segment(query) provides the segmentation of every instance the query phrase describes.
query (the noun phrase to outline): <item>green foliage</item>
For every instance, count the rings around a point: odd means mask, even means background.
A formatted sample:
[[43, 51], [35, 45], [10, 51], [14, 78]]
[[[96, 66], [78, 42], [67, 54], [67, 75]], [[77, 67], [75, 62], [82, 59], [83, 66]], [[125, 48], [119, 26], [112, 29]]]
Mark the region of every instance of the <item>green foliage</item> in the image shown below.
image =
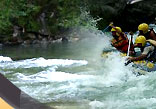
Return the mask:
[[[32, 4], [28, 3], [28, 1], [26, 0], [1, 0], [0, 5], [0, 17], [1, 15], [0, 20], [0, 32], [2, 33], [11, 32], [10, 27], [11, 29], [13, 25], [13, 24], [17, 24], [23, 27], [30, 27], [27, 25], [34, 25], [34, 21], [33, 24], [31, 20], [35, 18], [33, 17], [39, 12], [40, 8], [39, 6], [36, 6]], [[34, 26], [30, 26], [33, 30], [35, 28], [32, 28]], [[8, 31], [9, 29], [10, 31]]]
[[60, 19], [59, 20], [59, 25], [67, 28], [72, 26], [76, 26], [77, 25], [77, 21], [81, 13], [80, 7], [82, 2], [84, 1], [74, 0], [70, 1], [72, 0], [66, 0], [62, 1], [64, 0], [59, 0], [59, 2], [58, 11], [60, 12], [59, 15]]
[[[11, 22], [9, 22], [10, 14], [12, 10], [10, 10], [9, 8], [4, 8], [8, 6], [9, 7], [9, 1], [7, 0], [7, 2], [6, 1], [0, 1], [0, 32], [4, 31], [6, 29], [10, 26], [12, 25]], [[7, 3], [8, 2], [8, 3]]]
[[[13, 25], [18, 25], [25, 28], [28, 31], [34, 31], [38, 32], [41, 29], [42, 23], [38, 20], [40, 15], [44, 12], [46, 14], [45, 21], [46, 19], [46, 24], [50, 33], [55, 34], [57, 34], [58, 33], [60, 28], [68, 28], [76, 26], [85, 26], [87, 27], [96, 25], [96, 22], [94, 20], [88, 13], [86, 15], [86, 10], [87, 9], [83, 10], [85, 5], [85, 1], [75, 0], [30, 0], [1, 0], [0, 3], [0, 34], [7, 34], [12, 33], [13, 29]], [[52, 17], [52, 13], [54, 14]]]
[[97, 25], [97, 22], [102, 19], [99, 18], [95, 18], [97, 19], [93, 18], [90, 14], [90, 10], [89, 12], [88, 7], [86, 4], [89, 2], [85, 0], [84, 1], [74, 0], [70, 1], [72, 0], [59, 0], [58, 11], [60, 12], [59, 15], [59, 26], [61, 26], [67, 28], [81, 26], [86, 27], [84, 28], [95, 29]]

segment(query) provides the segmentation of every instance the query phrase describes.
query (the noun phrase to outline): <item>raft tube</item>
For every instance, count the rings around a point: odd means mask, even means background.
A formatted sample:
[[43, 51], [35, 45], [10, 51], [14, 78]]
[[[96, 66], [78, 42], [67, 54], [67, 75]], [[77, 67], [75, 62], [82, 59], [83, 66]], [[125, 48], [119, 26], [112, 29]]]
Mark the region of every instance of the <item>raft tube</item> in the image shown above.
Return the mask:
[[[134, 61], [132, 66], [136, 68], [140, 68], [138, 69], [149, 72], [154, 71], [156, 71], [156, 63], [155, 63], [148, 61], [143, 60], [139, 61]], [[103, 51], [103, 53], [101, 55], [102, 57], [107, 58], [109, 54], [110, 55], [113, 51]], [[127, 55], [124, 53], [119, 54], [124, 57], [125, 56]]]

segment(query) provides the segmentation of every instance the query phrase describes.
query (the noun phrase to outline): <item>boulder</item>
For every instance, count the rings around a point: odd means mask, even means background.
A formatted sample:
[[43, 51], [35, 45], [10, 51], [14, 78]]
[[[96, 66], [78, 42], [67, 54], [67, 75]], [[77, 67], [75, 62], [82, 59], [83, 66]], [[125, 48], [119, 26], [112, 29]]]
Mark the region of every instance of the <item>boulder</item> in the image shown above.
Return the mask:
[[152, 23], [155, 21], [156, 13], [156, 1], [154, 0], [99, 0], [93, 1], [95, 0], [89, 0], [90, 4], [89, 6], [90, 8], [91, 14], [96, 17], [98, 16], [101, 18], [103, 18], [103, 20], [99, 21], [98, 24], [99, 29], [104, 29], [112, 20], [116, 26], [120, 26], [121, 27], [123, 31], [136, 31], [139, 24], [144, 22], [150, 24], [148, 23]]
[[142, 23], [146, 23], [150, 24], [151, 23], [155, 23], [156, 11], [156, 1], [154, 0], [150, 0], [146, 1], [144, 0], [136, 2], [133, 2], [138, 0], [131, 0], [133, 1], [129, 4], [127, 4], [125, 8], [122, 13], [117, 16], [119, 17], [114, 18], [114, 22], [115, 24], [120, 26], [122, 27], [124, 31], [136, 31], [138, 27], [139, 24]]
[[97, 1], [93, 0], [89, 0], [88, 3], [89, 1], [88, 5], [89, 3], [90, 12], [93, 16], [97, 17], [98, 15], [101, 19], [102, 18], [104, 19], [98, 22], [99, 29], [103, 29], [105, 27], [112, 21], [114, 21], [114, 18], [118, 18], [116, 17], [119, 16], [124, 10], [126, 6], [127, 2], [126, 0], [95, 0]]

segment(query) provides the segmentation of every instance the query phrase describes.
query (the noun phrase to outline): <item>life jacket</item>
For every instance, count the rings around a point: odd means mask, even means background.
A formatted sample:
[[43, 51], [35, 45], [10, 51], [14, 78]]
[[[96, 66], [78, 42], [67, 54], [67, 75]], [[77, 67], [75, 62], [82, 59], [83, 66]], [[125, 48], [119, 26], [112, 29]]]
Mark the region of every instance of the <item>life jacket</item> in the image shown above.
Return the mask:
[[[124, 53], [127, 53], [128, 49], [129, 43], [128, 39], [123, 37], [124, 36], [119, 35], [119, 36], [118, 40], [117, 40], [113, 38], [112, 41], [111, 41], [113, 46], [118, 50]], [[133, 44], [131, 44], [130, 51], [134, 51], [134, 47]]]
[[151, 62], [156, 62], [156, 47], [151, 44], [152, 43], [147, 42], [145, 46], [145, 47], [152, 46], [154, 47], [154, 50], [149, 52], [147, 55], [146, 59], [144, 60], [147, 60]]
[[138, 34], [141, 35], [145, 36], [147, 40], [149, 39], [156, 40], [156, 34], [154, 30], [152, 29], [150, 29], [147, 33], [143, 34], [143, 33]]

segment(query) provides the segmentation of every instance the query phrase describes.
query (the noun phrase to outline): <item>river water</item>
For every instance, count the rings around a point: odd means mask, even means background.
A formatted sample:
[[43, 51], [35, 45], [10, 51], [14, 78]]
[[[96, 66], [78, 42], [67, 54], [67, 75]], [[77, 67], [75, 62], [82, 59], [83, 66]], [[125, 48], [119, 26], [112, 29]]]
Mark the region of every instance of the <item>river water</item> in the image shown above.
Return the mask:
[[107, 57], [101, 57], [102, 50], [109, 50], [113, 49], [110, 45], [109, 41], [111, 37], [100, 33], [93, 33], [88, 31], [80, 34], [78, 41], [74, 41], [66, 43], [59, 43], [40, 45], [19, 46], [1, 47], [0, 55], [0, 72], [18, 87], [27, 94], [41, 102], [53, 107], [60, 109], [156, 109], [156, 72], [152, 72], [145, 74], [147, 75], [136, 76], [132, 66], [130, 65], [124, 67], [125, 57], [120, 56], [119, 52], [113, 52]]

